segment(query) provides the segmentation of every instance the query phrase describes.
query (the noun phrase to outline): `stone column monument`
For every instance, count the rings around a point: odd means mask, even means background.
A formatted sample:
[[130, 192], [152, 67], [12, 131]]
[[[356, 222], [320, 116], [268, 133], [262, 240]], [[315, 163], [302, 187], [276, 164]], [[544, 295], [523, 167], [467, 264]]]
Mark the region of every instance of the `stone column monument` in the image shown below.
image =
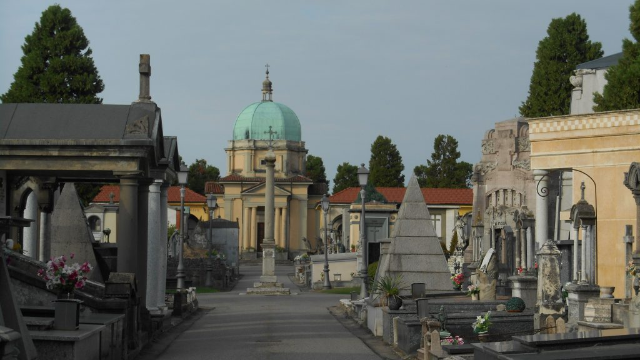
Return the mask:
[[265, 237], [262, 244], [263, 261], [262, 268], [262, 275], [259, 283], [254, 283], [254, 288], [247, 289], [247, 294], [282, 295], [290, 295], [290, 288], [283, 288], [282, 283], [278, 283], [275, 273], [275, 253], [274, 224], [275, 203], [274, 194], [274, 171], [276, 158], [272, 148], [271, 137], [276, 133], [272, 131], [270, 126], [269, 132], [270, 138], [269, 145], [269, 149], [265, 157], [266, 167], [265, 204]]
[[537, 292], [537, 302], [535, 307], [534, 324], [534, 329], [538, 330], [545, 327], [545, 321], [548, 316], [552, 316], [556, 320], [561, 317], [565, 317], [565, 309], [562, 297], [560, 275], [560, 260], [561, 254], [553, 240], [547, 240], [538, 253], [538, 260], [539, 268]]

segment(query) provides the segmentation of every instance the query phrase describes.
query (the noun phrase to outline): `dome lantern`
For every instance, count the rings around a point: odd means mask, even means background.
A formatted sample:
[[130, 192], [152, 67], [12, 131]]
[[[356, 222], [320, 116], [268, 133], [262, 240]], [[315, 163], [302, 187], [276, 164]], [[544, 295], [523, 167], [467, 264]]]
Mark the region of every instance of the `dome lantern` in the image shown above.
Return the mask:
[[266, 78], [263, 82], [262, 85], [263, 85], [262, 90], [262, 100], [263, 102], [268, 101], [272, 101], [272, 83], [269, 78], [269, 72], [268, 68], [270, 67], [268, 63], [264, 66], [267, 68], [266, 73]]

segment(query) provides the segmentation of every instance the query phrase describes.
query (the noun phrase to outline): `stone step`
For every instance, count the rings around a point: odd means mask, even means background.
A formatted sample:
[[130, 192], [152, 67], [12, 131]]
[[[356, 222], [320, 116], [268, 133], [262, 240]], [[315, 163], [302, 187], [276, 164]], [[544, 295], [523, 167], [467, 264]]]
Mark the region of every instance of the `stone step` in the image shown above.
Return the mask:
[[249, 295], [290, 295], [290, 289], [288, 288], [276, 287], [267, 288], [269, 287], [262, 287], [258, 288], [248, 288], [246, 294]]
[[278, 282], [255, 282], [254, 284], [254, 288], [282, 288], [283, 286], [283, 284]]

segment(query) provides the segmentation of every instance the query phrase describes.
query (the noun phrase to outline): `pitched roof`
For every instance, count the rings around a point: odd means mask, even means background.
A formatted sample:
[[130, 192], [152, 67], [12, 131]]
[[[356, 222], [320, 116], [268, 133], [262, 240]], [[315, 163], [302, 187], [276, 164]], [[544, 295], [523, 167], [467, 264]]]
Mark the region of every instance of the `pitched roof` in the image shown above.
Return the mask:
[[[473, 189], [467, 189], [431, 188], [421, 188], [422, 193], [426, 203], [430, 205], [471, 205], [473, 202]], [[360, 188], [352, 187], [343, 190], [329, 197], [331, 203], [343, 203], [350, 204], [354, 202], [357, 198]], [[407, 188], [376, 187], [376, 190], [382, 194], [390, 203], [402, 203]]]
[[[113, 203], [119, 203], [120, 187], [117, 185], [103, 185], [99, 193], [94, 198], [92, 202], [95, 203], [109, 203], [110, 201], [109, 194], [113, 192], [114, 196]], [[186, 187], [185, 196], [185, 203], [206, 203], [206, 197]], [[168, 203], [180, 203], [180, 186], [171, 186], [168, 190]]]
[[224, 187], [221, 183], [210, 181], [212, 182], [206, 182], [205, 185], [205, 194], [213, 193], [214, 194], [224, 194]]
[[596, 69], [607, 68], [612, 66], [617, 65], [618, 61], [622, 58], [623, 53], [617, 53], [597, 59], [576, 65], [576, 69]]

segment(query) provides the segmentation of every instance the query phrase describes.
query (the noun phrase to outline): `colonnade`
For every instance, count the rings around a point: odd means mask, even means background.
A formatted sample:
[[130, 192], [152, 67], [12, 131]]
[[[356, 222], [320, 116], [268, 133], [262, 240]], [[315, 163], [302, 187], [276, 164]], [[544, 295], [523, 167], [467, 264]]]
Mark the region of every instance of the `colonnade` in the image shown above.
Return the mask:
[[[262, 251], [258, 247], [259, 240], [258, 237], [258, 206], [250, 206], [243, 209], [242, 234], [241, 247], [244, 249], [253, 248], [257, 251]], [[274, 224], [274, 235], [276, 245], [283, 248], [286, 248], [288, 209], [285, 207], [275, 207]]]

